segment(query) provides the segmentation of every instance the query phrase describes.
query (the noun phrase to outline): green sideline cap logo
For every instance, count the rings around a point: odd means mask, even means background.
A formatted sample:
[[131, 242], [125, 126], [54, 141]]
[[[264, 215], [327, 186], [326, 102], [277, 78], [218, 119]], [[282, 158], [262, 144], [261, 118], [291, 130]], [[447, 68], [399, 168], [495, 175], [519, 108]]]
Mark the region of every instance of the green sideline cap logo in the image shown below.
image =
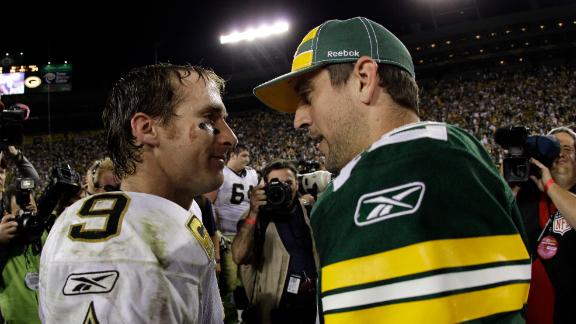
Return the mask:
[[267, 105], [276, 110], [284, 112], [294, 112], [299, 99], [293, 88], [294, 77], [313, 71], [328, 64], [348, 62], [355, 62], [360, 56], [369, 56], [379, 63], [393, 65], [404, 69], [414, 77], [414, 66], [409, 52], [399, 39], [380, 24], [363, 17], [358, 17], [347, 20], [330, 20], [311, 30], [302, 40], [295, 53], [290, 72], [258, 86], [254, 90], [255, 96]]

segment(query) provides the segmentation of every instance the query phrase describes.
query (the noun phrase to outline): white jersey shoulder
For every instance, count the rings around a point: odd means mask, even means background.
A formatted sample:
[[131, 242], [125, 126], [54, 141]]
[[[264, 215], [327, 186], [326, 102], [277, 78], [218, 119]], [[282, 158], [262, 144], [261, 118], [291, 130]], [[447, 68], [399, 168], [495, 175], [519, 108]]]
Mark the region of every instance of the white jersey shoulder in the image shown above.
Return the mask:
[[258, 184], [258, 176], [257, 171], [247, 166], [244, 174], [238, 174], [227, 167], [224, 167], [224, 181], [218, 192], [214, 207], [218, 217], [219, 228], [222, 233], [229, 234], [236, 233], [236, 224], [241, 216], [249, 207], [249, 191]]
[[139, 193], [115, 192], [91, 196], [74, 203], [58, 218], [49, 235], [41, 255], [39, 299], [40, 313], [44, 323], [222, 323], [222, 308], [214, 268], [213, 247], [209, 236], [196, 216], [173, 202], [157, 196]]

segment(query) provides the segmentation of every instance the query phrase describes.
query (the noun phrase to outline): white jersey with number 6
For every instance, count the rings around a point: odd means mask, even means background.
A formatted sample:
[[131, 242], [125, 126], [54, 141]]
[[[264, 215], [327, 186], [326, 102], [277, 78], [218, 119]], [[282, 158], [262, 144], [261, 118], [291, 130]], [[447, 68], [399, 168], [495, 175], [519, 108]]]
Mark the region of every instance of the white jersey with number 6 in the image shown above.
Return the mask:
[[218, 216], [219, 226], [219, 230], [224, 234], [235, 234], [237, 222], [241, 216], [250, 206], [249, 194], [250, 190], [258, 184], [258, 175], [256, 171], [250, 167], [246, 167], [245, 174], [240, 175], [231, 170], [228, 166], [223, 169], [224, 181], [222, 185], [218, 190], [217, 197], [214, 206], [214, 208]]
[[215, 274], [214, 248], [211, 240], [201, 222], [195, 215], [169, 200], [149, 194], [128, 192], [111, 192], [88, 197], [73, 204], [58, 218], [49, 235], [42, 253], [40, 272], [40, 315], [44, 323], [223, 323], [223, 311]]

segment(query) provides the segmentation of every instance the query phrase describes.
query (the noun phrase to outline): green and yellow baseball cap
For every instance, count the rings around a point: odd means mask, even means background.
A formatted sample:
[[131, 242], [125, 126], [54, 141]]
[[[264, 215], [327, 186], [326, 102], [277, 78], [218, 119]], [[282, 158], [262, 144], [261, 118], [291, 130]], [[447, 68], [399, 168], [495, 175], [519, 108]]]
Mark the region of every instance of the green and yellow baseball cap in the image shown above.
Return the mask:
[[414, 67], [410, 53], [401, 41], [393, 34], [381, 25], [364, 17], [357, 17], [346, 20], [331, 20], [327, 21], [308, 32], [302, 40], [295, 53], [290, 72], [257, 86], [254, 90], [254, 95], [269, 107], [282, 112], [295, 112], [299, 99], [294, 89], [293, 81], [295, 77], [308, 73], [330, 64], [348, 62], [354, 62], [362, 56], [369, 56], [379, 63], [393, 65], [405, 70], [414, 78]]

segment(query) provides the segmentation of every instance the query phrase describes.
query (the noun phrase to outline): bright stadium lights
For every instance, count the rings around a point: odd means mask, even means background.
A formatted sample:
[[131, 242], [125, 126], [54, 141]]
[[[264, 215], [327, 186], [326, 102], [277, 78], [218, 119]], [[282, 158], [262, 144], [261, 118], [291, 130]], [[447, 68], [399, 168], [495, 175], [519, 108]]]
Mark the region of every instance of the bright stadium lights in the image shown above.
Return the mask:
[[220, 36], [220, 44], [234, 43], [242, 41], [251, 41], [258, 38], [263, 38], [287, 32], [289, 29], [289, 24], [284, 21], [279, 21], [271, 25], [264, 24], [257, 28], [251, 27], [242, 32], [235, 31], [230, 34]]

